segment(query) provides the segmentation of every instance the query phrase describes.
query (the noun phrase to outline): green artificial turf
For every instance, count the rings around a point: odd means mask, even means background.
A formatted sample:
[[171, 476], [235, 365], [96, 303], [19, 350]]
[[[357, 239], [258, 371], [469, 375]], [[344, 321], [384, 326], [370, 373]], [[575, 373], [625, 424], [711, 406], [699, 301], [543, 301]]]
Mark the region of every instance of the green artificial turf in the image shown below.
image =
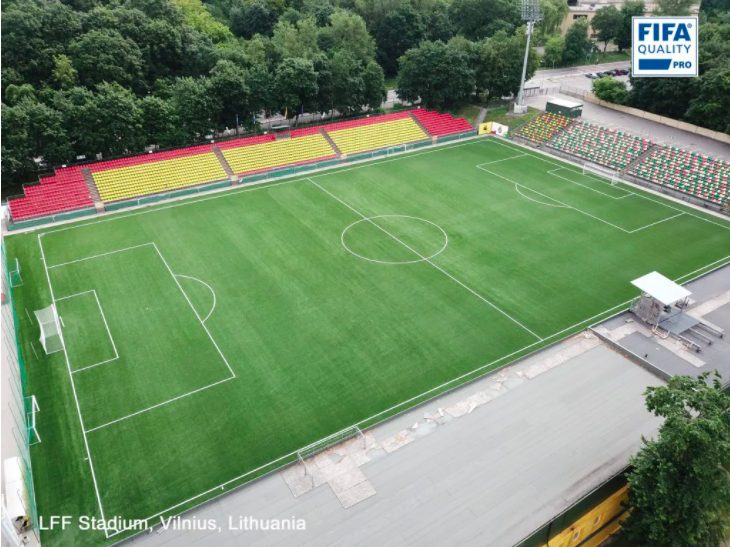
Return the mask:
[[[19, 257], [25, 284], [14, 291], [31, 388], [41, 407], [38, 426], [43, 442], [32, 447], [37, 497], [42, 515], [62, 514], [151, 519], [185, 510], [293, 460], [299, 448], [354, 424], [366, 427], [561, 338], [622, 309], [637, 292], [628, 281], [654, 270], [683, 282], [730, 260], [730, 223], [629, 187], [581, 174], [580, 169], [490, 137], [270, 184], [246, 188], [8, 237], [8, 258]], [[49, 281], [64, 325], [68, 362], [63, 353], [36, 358], [38, 330], [25, 313], [51, 304]], [[70, 529], [43, 532], [45, 545], [98, 544], [107, 541], [104, 533]], [[110, 533], [110, 542], [130, 535]]]

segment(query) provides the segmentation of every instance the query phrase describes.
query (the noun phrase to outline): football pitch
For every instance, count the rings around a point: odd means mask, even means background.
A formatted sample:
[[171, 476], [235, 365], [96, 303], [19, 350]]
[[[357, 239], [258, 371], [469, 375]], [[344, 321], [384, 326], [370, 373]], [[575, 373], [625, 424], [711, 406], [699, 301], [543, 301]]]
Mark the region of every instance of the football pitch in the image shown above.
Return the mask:
[[[730, 223], [629, 186], [582, 173], [581, 168], [493, 138], [482, 138], [381, 160], [7, 237], [8, 258], [20, 260], [24, 284], [14, 292], [30, 386], [41, 408], [37, 423], [42, 442], [31, 447], [40, 513], [159, 521], [159, 517], [179, 513], [295, 460], [299, 448], [354, 425], [364, 429], [622, 310], [637, 293], [628, 281], [655, 270], [682, 283], [730, 261]], [[43, 356], [32, 312], [55, 302], [62, 323], [65, 351]], [[132, 531], [85, 532], [71, 529], [46, 532], [43, 541], [78, 545], [120, 540]]]

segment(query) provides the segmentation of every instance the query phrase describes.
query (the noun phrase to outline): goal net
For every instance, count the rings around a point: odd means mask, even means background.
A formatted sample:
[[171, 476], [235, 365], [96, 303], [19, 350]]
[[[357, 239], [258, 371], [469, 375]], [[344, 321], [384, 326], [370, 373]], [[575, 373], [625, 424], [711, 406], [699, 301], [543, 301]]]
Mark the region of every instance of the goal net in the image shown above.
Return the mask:
[[63, 350], [63, 343], [61, 329], [60, 319], [57, 313], [56, 306], [52, 304], [44, 309], [33, 311], [40, 328], [40, 342], [46, 354], [52, 354]]
[[610, 182], [610, 184], [615, 185], [620, 181], [618, 171], [605, 167], [590, 163], [584, 163], [582, 173], [586, 176], [591, 176], [595, 178], [604, 179]]
[[307, 459], [312, 457], [322, 452], [339, 444], [352, 439], [356, 439], [364, 441], [365, 437], [359, 427], [352, 426], [315, 442], [297, 451], [298, 460], [302, 463]]
[[17, 258], [9, 265], [7, 273], [11, 288], [22, 286], [23, 283], [21, 275], [21, 271], [19, 261]]

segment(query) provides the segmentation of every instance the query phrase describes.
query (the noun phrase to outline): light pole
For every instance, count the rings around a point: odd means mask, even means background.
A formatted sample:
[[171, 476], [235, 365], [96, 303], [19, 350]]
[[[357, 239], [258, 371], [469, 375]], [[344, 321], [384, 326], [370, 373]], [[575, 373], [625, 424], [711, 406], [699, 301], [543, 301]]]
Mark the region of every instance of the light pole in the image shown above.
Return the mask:
[[520, 86], [517, 99], [514, 105], [514, 113], [521, 114], [526, 112], [527, 108], [524, 104], [524, 89], [528, 59], [530, 49], [531, 37], [535, 23], [541, 20], [539, 4], [539, 0], [522, 0], [522, 20], [527, 22], [527, 37]]

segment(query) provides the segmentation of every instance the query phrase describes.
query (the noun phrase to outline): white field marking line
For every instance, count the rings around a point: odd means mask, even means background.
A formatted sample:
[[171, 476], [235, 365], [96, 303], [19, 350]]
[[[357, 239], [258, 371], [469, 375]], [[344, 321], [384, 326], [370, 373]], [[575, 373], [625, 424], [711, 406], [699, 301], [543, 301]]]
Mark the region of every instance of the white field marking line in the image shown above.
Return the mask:
[[446, 248], [448, 244], [448, 235], [439, 225], [423, 218], [406, 215], [388, 214], [369, 217], [369, 219], [361, 219], [354, 222], [347, 226], [341, 233], [341, 244], [348, 252], [358, 258], [371, 262], [386, 265], [402, 265], [418, 263], [425, 260], [421, 259], [406, 261], [393, 261], [379, 260], [366, 257], [355, 252], [345, 243], [345, 235], [349, 229], [360, 223], [379, 218], [405, 218], [417, 220], [431, 225], [435, 227], [442, 233], [444, 240], [442, 247], [434, 253], [425, 259], [431, 259], [443, 252]]
[[377, 228], [420, 258], [425, 262], [443, 274], [507, 318], [539, 340], [544, 340], [538, 335], [523, 324], [480, 294], [453, 276], [445, 270], [417, 251], [390, 232], [329, 191], [313, 180], [309, 179], [311, 183], [350, 210]]
[[[104, 512], [90, 450], [84, 424], [74, 379], [73, 377], [62, 331], [60, 331], [59, 336], [61, 340], [68, 375], [71, 385], [77, 413], [81, 429], [85, 449], [90, 470], [97, 502], [102, 520], [105, 520]], [[37, 239], [41, 253], [41, 257], [52, 302], [55, 304], [55, 299], [49, 271], [47, 266], [41, 235], [42, 234], [38, 234]], [[105, 529], [105, 535], [108, 539], [108, 533]]]
[[235, 379], [235, 376], [231, 376], [182, 394], [173, 398], [161, 402], [151, 406], [134, 412], [127, 415], [99, 425], [85, 431], [87, 434], [107, 427], [114, 424], [124, 421], [128, 419], [161, 407], [194, 394], [198, 393], [221, 384], [228, 381]]
[[475, 166], [476, 168], [503, 179], [508, 182], [523, 188], [541, 196], [552, 200], [569, 209], [574, 210], [589, 217], [604, 223], [626, 233], [630, 232], [624, 228], [586, 212], [576, 207], [567, 204], [557, 199], [547, 195], [516, 182], [505, 176], [486, 169], [480, 164]]
[[560, 208], [567, 208], [565, 205], [555, 204], [548, 203], [537, 200], [526, 195], [522, 193], [517, 185], [514, 186], [516, 192], [524, 198], [530, 201], [546, 206]]
[[[400, 403], [360, 421], [343, 429], [348, 429], [361, 426], [404, 405], [419, 399], [433, 392], [469, 376], [541, 343], [537, 341], [496, 359], [473, 370]], [[203, 492], [169, 507], [146, 518], [147, 522], [176, 509], [208, 494], [221, 491], [228, 485], [273, 465], [296, 455], [302, 449], [300, 448], [226, 481]], [[554, 333], [546, 337], [543, 342], [607, 314], [623, 306], [628, 306], [635, 298], [625, 301]], [[724, 260], [730, 260], [730, 255], [725, 257], [682, 276], [674, 280], [677, 281], [716, 264]], [[121, 529], [109, 535], [110, 538], [129, 529]], [[191, 510], [210, 500], [203, 500], [188, 510]], [[384, 420], [379, 420], [369, 425], [373, 427]]]
[[650, 227], [667, 221], [685, 215], [685, 213], [681, 212], [677, 214], [657, 221], [635, 229], [630, 231], [629, 233], [635, 233], [643, 230]]
[[94, 368], [114, 361], [119, 359], [119, 354], [103, 310], [97, 293], [95, 289], [91, 289], [89, 290], [69, 295], [56, 299], [56, 302], [80, 296], [89, 293], [93, 293], [95, 299], [107, 333], [115, 354], [114, 358], [111, 358], [86, 366], [79, 368], [75, 368], [71, 371], [75, 373]]
[[[642, 191], [625, 190], [638, 197], [676, 211], [682, 212], [699, 220], [730, 230], [730, 223], [720, 223], [685, 210], [677, 208], [671, 204], [672, 202], [665, 198], [663, 202], [651, 197]], [[532, 153], [519, 144], [513, 143], [507, 144], [495, 138], [490, 138], [480, 142], [492, 143], [514, 150], [525, 150], [525, 154], [547, 163], [565, 168], [565, 166], [550, 160], [550, 156], [543, 152]], [[563, 161], [567, 164], [576, 167], [578, 166], [566, 160]], [[619, 180], [623, 186], [629, 186], [624, 180]], [[693, 207], [684, 206], [691, 210]]]
[[34, 322], [31, 316], [27, 307], [25, 307], [26, 314], [28, 318], [31, 325], [34, 325]]
[[31, 341], [30, 345], [33, 352], [35, 356], [36, 360], [39, 360], [39, 356], [34, 346], [34, 341]]
[[[152, 245], [154, 244], [149, 242], [137, 245], [119, 249], [85, 257], [54, 265], [48, 266], [49, 269], [57, 268], [60, 267], [76, 263], [106, 256], [146, 246]], [[40, 234], [41, 236], [46, 234]]]
[[557, 199], [518, 183], [503, 175], [498, 174], [483, 167], [480, 163], [477, 168], [493, 175], [501, 178], [511, 183], [526, 189], [532, 192], [554, 201], [568, 208], [611, 226], [627, 234], [632, 234], [665, 221], [673, 219], [685, 214], [684, 212], [680, 212], [679, 214], [664, 218], [659, 221], [655, 222], [630, 230], [612, 223], [606, 220], [591, 214], [576, 207], [565, 203]]
[[164, 257], [160, 252], [156, 244], [152, 243], [158, 255], [167, 269], [209, 338], [218, 353], [228, 369], [231, 375], [228, 377], [177, 396], [121, 417], [99, 425], [87, 430], [86, 433], [90, 433], [150, 411], [189, 396], [218, 385], [222, 383], [236, 378], [236, 375], [217, 343], [202, 320], [189, 299]]
[[206, 316], [202, 320], [203, 324], [210, 317], [215, 309], [217, 301], [215, 292], [209, 284], [195, 277], [181, 274], [175, 274], [176, 277], [180, 277], [193, 280], [198, 282], [208, 288], [213, 297], [212, 306], [210, 310]]
[[523, 153], [513, 156], [497, 160], [495, 160], [483, 163], [482, 165], [492, 164], [510, 160], [519, 158], [527, 156], [527, 154]]
[[[259, 182], [246, 183], [239, 188], [231, 189], [224, 189], [211, 195], [194, 199], [193, 195], [185, 197], [179, 201], [163, 206], [143, 206], [142, 210], [132, 212], [120, 210], [117, 215], [113, 213], [106, 217], [92, 221], [69, 225], [40, 233], [41, 236], [119, 220], [130, 217], [142, 215], [217, 199], [235, 196], [249, 192], [266, 189], [308, 180], [308, 178], [320, 177], [353, 170], [371, 167], [385, 163], [402, 160], [470, 145], [477, 144], [486, 138], [474, 136], [456, 144], [452, 142], [437, 144], [427, 150], [415, 153], [411, 152], [387, 159], [377, 158], [363, 159], [362, 163], [346, 168], [336, 166], [325, 172], [315, 174], [305, 177], [286, 179], [275, 182], [266, 179]], [[24, 233], [20, 231], [16, 233]]]
[[[551, 175], [594, 192], [595, 192], [608, 198], [616, 200], [623, 199], [635, 195], [634, 193], [621, 188], [619, 188], [623, 194], [619, 197], [613, 196], [597, 189], [591, 187], [558, 174], [555, 172], [562, 170], [577, 174], [577, 172], [564, 167], [559, 168], [547, 171], [547, 173]], [[606, 183], [606, 182], [597, 177], [591, 177], [601, 182]], [[581, 174], [582, 176], [586, 176], [585, 174]]]

